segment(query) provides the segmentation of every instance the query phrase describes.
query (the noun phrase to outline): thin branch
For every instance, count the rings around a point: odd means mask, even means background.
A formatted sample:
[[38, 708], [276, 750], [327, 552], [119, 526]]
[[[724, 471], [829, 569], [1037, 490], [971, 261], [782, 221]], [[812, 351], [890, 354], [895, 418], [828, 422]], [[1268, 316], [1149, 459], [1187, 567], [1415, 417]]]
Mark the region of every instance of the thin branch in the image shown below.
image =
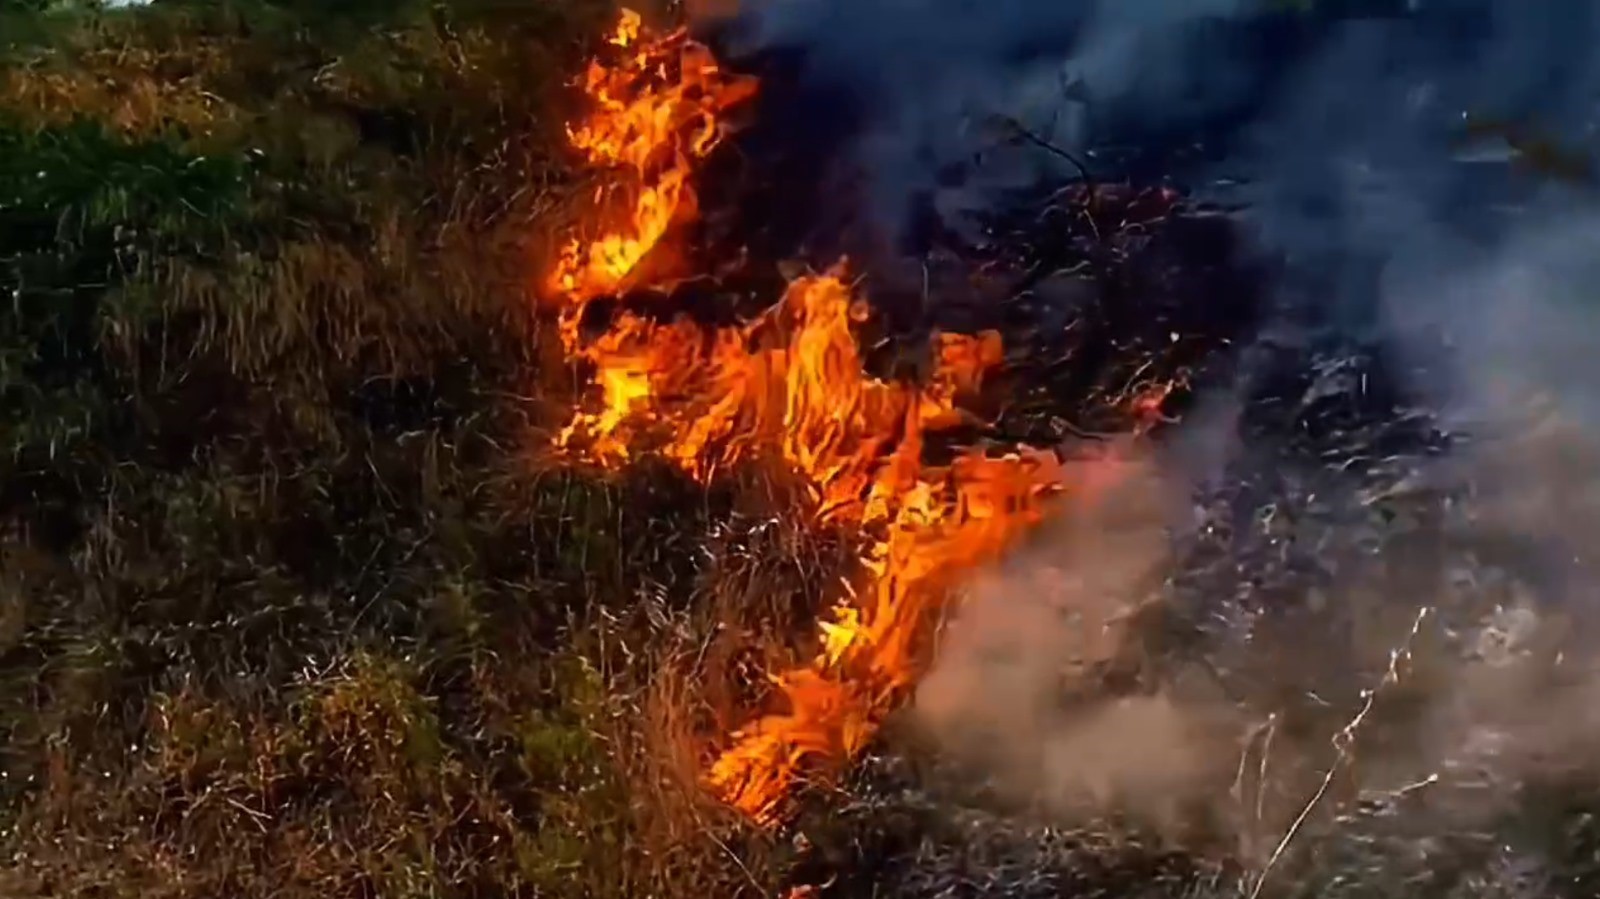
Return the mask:
[[1279, 841], [1261, 871], [1248, 894], [1248, 899], [1258, 899], [1270, 872], [1308, 820], [1313, 810], [1327, 794], [1338, 771], [1348, 761], [1359, 730], [1373, 709], [1379, 694], [1383, 688], [1399, 683], [1401, 662], [1410, 659], [1413, 643], [1431, 610], [1427, 605], [1419, 608], [1408, 634], [1398, 648], [1391, 650], [1388, 668], [1379, 684], [1363, 692], [1363, 704], [1355, 716], [1330, 739], [1337, 754], [1319, 786]]
[[996, 117], [996, 121], [1003, 125], [1012, 132], [1016, 138], [1033, 145], [1065, 160], [1075, 167], [1084, 183], [1092, 189], [1095, 183], [1094, 177], [1084, 162], [1075, 155], [1051, 142], [1032, 131], [1015, 118], [1001, 115]]

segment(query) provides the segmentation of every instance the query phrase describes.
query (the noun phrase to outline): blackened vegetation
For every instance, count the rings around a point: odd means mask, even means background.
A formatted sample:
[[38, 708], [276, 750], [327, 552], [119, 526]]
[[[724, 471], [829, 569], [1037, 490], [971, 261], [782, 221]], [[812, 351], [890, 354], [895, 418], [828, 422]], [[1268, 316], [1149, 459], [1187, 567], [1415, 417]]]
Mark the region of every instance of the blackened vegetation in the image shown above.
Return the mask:
[[799, 882], [820, 886], [819, 897], [865, 897], [885, 895], [971, 899], [1072, 896], [1099, 899], [1136, 896], [1152, 899], [1221, 895], [1238, 882], [1238, 869], [1225, 859], [1176, 850], [1111, 820], [1092, 828], [1060, 827], [983, 794], [982, 789], [942, 769], [936, 760], [875, 755], [864, 760], [843, 792], [827, 797], [828, 809], [804, 817], [797, 830], [806, 849], [792, 876]]
[[737, 136], [707, 166], [700, 181], [707, 208], [700, 242], [705, 271], [742, 256], [765, 261], [791, 260], [816, 267], [831, 265], [840, 255], [857, 255], [869, 238], [862, 230], [869, 217], [864, 214], [860, 184], [841, 156], [869, 114], [858, 97], [842, 87], [817, 78], [803, 50], [778, 48], [741, 58], [732, 57], [730, 65], [760, 77], [760, 88]]
[[[1197, 389], [1224, 382], [1265, 318], [1266, 273], [1241, 247], [1231, 221], [1220, 212], [1195, 205], [1165, 182], [1137, 182], [1113, 172], [1096, 181], [1088, 173], [1040, 182], [1000, 198], [990, 209], [960, 221], [945, 221], [925, 207], [906, 211], [915, 221], [907, 237], [892, 245], [879, 229], [886, 216], [864, 207], [869, 195], [848, 154], [869, 113], [861, 97], [812, 67], [804, 49], [781, 47], [730, 60], [734, 67], [760, 76], [762, 88], [736, 136], [711, 157], [698, 182], [703, 220], [685, 242], [690, 271], [701, 273], [660, 295], [595, 303], [585, 320], [598, 328], [614, 314], [614, 302], [661, 319], [686, 314], [706, 324], [726, 324], [755, 314], [781, 296], [787, 276], [804, 266], [819, 271], [845, 257], [875, 313], [859, 334], [871, 370], [880, 376], [914, 378], [927, 374], [925, 351], [930, 331], [999, 329], [1009, 350], [1003, 401], [981, 410], [998, 440], [1055, 443], [1075, 435], [1108, 434], [1184, 410]], [[950, 171], [946, 187], [957, 188], [974, 170]], [[1062, 152], [1038, 141], [1040, 153]]]
[[1250, 343], [1265, 314], [1263, 275], [1243, 256], [1228, 219], [1190, 206], [1170, 187], [1123, 184], [1041, 185], [1033, 192], [1013, 196], [981, 221], [981, 239], [960, 244], [952, 234], [938, 250], [972, 273], [969, 305], [934, 310], [935, 319], [971, 317], [980, 323], [995, 322], [1009, 339], [1016, 394], [1004, 426], [1057, 443], [1070, 437], [1124, 431], [1138, 416], [1173, 416], [1186, 409], [1195, 391], [1225, 383], [1240, 349]]
[[[1531, 591], [1542, 602], [1563, 593], [1558, 552], [1499, 538], [1490, 550], [1462, 511], [1467, 485], [1430, 480], [1430, 464], [1460, 444], [1416, 385], [1438, 380], [1418, 366], [1449, 363], [1443, 348], [1391, 345], [1376, 318], [1377, 270], [1346, 259], [1337, 267], [1375, 275], [1361, 289], [1291, 268], [1250, 248], [1230, 211], [1193, 202], [1171, 178], [1226, 156], [1241, 126], [1272, 101], [1271, 74], [1320, 38], [1315, 18], [1407, 14], [1396, 4], [1318, 4], [1317, 16], [1271, 15], [1224, 36], [1258, 65], [1261, 90], [1177, 133], [1142, 132], [1138, 120], [1097, 122], [1109, 140], [1089, 166], [1062, 165], [1063, 176], [1004, 195], [969, 220], [947, 221], [928, 202], [913, 211], [908, 243], [892, 248], [864, 229], [863, 196], [843, 148], [868, 113], [848, 90], [806, 71], [804, 51], [784, 49], [737, 61], [762, 75], [765, 91], [753, 123], [707, 171], [712, 256], [757, 264], [771, 274], [783, 258], [821, 267], [848, 253], [878, 314], [861, 333], [871, 368], [885, 376], [915, 378], [927, 371], [918, 351], [932, 329], [1000, 329], [1009, 351], [999, 400], [978, 410], [985, 421], [951, 439], [1053, 445], [1102, 438], [1155, 422], [1154, 441], [1183, 434], [1187, 416], [1208, 393], [1235, 400], [1231, 457], [1196, 486], [1196, 523], [1173, 538], [1176, 558], [1157, 609], [1137, 622], [1133, 669], [1106, 673], [1105, 694], [1142, 693], [1201, 668], [1220, 693], [1258, 721], [1271, 717], [1306, 769], [1284, 777], [1306, 796], [1333, 758], [1326, 743], [1384, 672], [1364, 628], [1456, 589], [1463, 578], [1487, 586], [1436, 613], [1454, 633], [1477, 634], [1511, 589]], [[1061, 830], [1034, 809], [1012, 809], [939, 766], [908, 762], [906, 742], [890, 735], [844, 786], [813, 795], [791, 834], [800, 852], [786, 880], [826, 896], [1224, 896], [1249, 890], [1262, 857], [1245, 858], [1227, 828], [1179, 849], [1121, 820]], [[1587, 896], [1600, 880], [1600, 845], [1592, 802], [1550, 803], [1546, 779], [1510, 799], [1502, 816], [1449, 839], [1419, 802], [1387, 796], [1345, 797], [1333, 821], [1318, 818], [1314, 847], [1292, 854], [1265, 895]], [[767, 273], [746, 296], [776, 297], [782, 279]], [[940, 187], [957, 190], [971, 172], [952, 168]], [[1282, 832], [1247, 830], [1247, 839], [1270, 846]], [[1413, 696], [1383, 714], [1404, 719]]]

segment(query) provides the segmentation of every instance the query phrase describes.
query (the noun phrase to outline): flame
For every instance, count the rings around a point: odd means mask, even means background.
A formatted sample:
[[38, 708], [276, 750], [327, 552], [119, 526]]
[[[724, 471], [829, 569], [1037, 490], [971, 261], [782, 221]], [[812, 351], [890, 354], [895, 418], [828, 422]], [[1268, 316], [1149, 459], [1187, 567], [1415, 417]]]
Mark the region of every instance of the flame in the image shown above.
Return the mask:
[[999, 557], [1020, 536], [1041, 520], [1049, 498], [1061, 481], [1059, 463], [1052, 454], [1033, 451], [993, 459], [974, 451], [961, 456], [947, 471], [923, 470], [909, 490], [898, 496], [886, 535], [873, 543], [864, 558], [859, 605], [838, 606], [831, 621], [822, 623], [823, 651], [811, 666], [779, 676], [778, 687], [787, 710], [761, 718], [735, 736], [735, 744], [713, 764], [707, 781], [725, 799], [761, 823], [775, 822], [791, 786], [810, 768], [824, 773], [859, 753], [883, 718], [913, 685], [922, 668], [925, 637], [952, 590], [968, 572]]
[[599, 412], [579, 412], [562, 436], [571, 445], [584, 436], [590, 458], [620, 465], [642, 444], [702, 481], [742, 460], [776, 456], [802, 478], [816, 522], [872, 532], [847, 599], [819, 626], [821, 650], [811, 665], [776, 678], [787, 712], [764, 717], [735, 735], [735, 744], [712, 767], [707, 780], [717, 793], [760, 822], [773, 822], [790, 787], [809, 766], [823, 771], [854, 756], [916, 679], [929, 626], [963, 575], [993, 560], [1042, 518], [1062, 479], [1055, 455], [1029, 449], [996, 458], [970, 449], [942, 468], [923, 463], [923, 436], [961, 421], [956, 401], [978, 389], [986, 372], [1001, 360], [998, 334], [934, 336], [937, 367], [925, 388], [867, 377], [850, 327], [856, 305], [841, 268], [795, 281], [775, 310], [743, 328], [703, 329], [685, 318], [664, 325], [625, 315], [584, 352], [602, 394]]
[[611, 66], [597, 58], [588, 66], [581, 86], [593, 109], [583, 121], [567, 130], [570, 144], [597, 167], [622, 170], [624, 178], [610, 189], [625, 194], [625, 209], [592, 240], [573, 238], [564, 246], [546, 287], [565, 301], [561, 331], [569, 352], [578, 348], [578, 323], [589, 300], [615, 292], [676, 222], [695, 217], [695, 194], [688, 181], [696, 165], [720, 143], [728, 129], [723, 114], [753, 96], [756, 80], [724, 72], [705, 45], [690, 40], [683, 28], [658, 37], [646, 35], [640, 14], [626, 9], [609, 40], [622, 58]]
[[557, 440], [563, 450], [613, 468], [650, 452], [704, 482], [741, 461], [775, 460], [794, 473], [809, 493], [808, 513], [817, 524], [845, 528], [864, 536], [859, 565], [818, 634], [819, 651], [810, 664], [775, 676], [777, 709], [739, 731], [706, 775], [710, 789], [759, 822], [774, 823], [795, 783], [807, 773], [836, 771], [862, 750], [884, 718], [916, 683], [940, 611], [967, 573], [994, 560], [1043, 519], [1065, 481], [1059, 460], [1050, 452], [1021, 448], [999, 456], [971, 447], [941, 466], [924, 460], [925, 438], [964, 422], [961, 403], [978, 394], [1004, 354], [999, 334], [934, 334], [929, 349], [933, 372], [922, 385], [880, 380], [867, 374], [852, 328], [867, 312], [845, 264], [795, 280], [767, 312], [738, 326], [711, 328], [682, 317], [665, 323], [631, 313], [620, 315], [593, 341], [581, 341], [576, 321], [590, 301], [631, 286], [628, 281], [674, 223], [692, 220], [696, 212], [689, 177], [727, 131], [721, 115], [753, 94], [754, 82], [722, 72], [708, 51], [679, 32], [650, 38], [637, 15], [625, 12], [610, 42], [624, 52], [618, 63], [592, 63], [583, 84], [594, 111], [569, 133], [573, 146], [596, 164], [617, 169], [632, 208], [590, 240], [573, 239], [550, 275], [570, 353], [593, 373], [595, 404], [576, 413]]

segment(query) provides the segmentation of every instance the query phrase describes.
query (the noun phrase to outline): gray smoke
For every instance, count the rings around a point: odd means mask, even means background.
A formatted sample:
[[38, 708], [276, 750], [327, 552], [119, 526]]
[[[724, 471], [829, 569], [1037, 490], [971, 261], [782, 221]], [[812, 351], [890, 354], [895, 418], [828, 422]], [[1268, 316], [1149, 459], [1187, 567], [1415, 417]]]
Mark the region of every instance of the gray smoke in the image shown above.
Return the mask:
[[[1362, 2], [1213, 0], [746, 0], [739, 14], [744, 47], [801, 46], [810, 54], [810, 77], [848, 88], [867, 106], [869, 123], [852, 156], [876, 188], [877, 210], [892, 228], [913, 194], [937, 189], [941, 168], [984, 155], [978, 179], [943, 199], [953, 207], [969, 207], [1064, 162], [1036, 149], [1001, 149], [994, 117], [1008, 117], [1115, 176], [1112, 148], [1129, 144], [1175, 150], [1200, 142], [1209, 153], [1200, 163], [1172, 164], [1169, 172], [1205, 198], [1246, 205], [1245, 219], [1262, 249], [1287, 255], [1320, 278], [1351, 279], [1350, 292], [1368, 289], [1361, 273], [1378, 264], [1412, 267], [1444, 250], [1487, 239], [1516, 222], [1508, 195], [1520, 187], [1510, 169], [1529, 154], [1490, 136], [1466, 149], [1458, 145], [1467, 118], [1522, 124], [1550, 144], [1591, 158], [1600, 123], [1600, 13], [1592, 0], [1368, 0]], [[1589, 202], [1568, 195], [1556, 203]]]
[[892, 224], [913, 194], [934, 188], [939, 170], [988, 152], [980, 188], [1003, 187], [1057, 167], [1061, 161], [1036, 152], [997, 153], [994, 116], [1010, 116], [1065, 147], [1079, 148], [1090, 138], [1083, 96], [1174, 111], [1165, 100], [1193, 93], [1193, 79], [1166, 63], [1152, 69], [1147, 62], [1181, 55], [1185, 50], [1184, 25], [1208, 18], [1236, 14], [1245, 0], [1129, 0], [1122, 2], [1007, 0], [980, 3], [967, 0], [760, 0], [742, 4], [743, 50], [769, 46], [801, 47], [808, 51], [812, 78], [850, 89], [867, 107], [869, 122], [854, 151], [854, 160], [877, 188], [878, 211]]
[[[1342, 799], [1326, 803], [1349, 826], [1358, 797], [1396, 859], [1435, 864], [1425, 848], [1443, 828], [1490, 828], [1527, 782], [1575, 768], [1598, 777], [1600, 653], [1570, 636], [1595, 625], [1600, 574], [1585, 543], [1600, 526], [1600, 262], [1600, 203], [1586, 179], [1600, 141], [1600, 4], [1590, 0], [990, 0], [746, 0], [739, 12], [745, 45], [807, 48], [811, 77], [850, 88], [871, 112], [849, 159], [871, 180], [885, 228], [894, 228], [917, 193], [942, 190], [945, 209], [973, 208], [1043, 172], [1071, 173], [1059, 157], [1021, 147], [1002, 148], [992, 119], [1007, 116], [1113, 178], [1130, 144], [1197, 196], [1233, 207], [1255, 248], [1286, 263], [1285, 298], [1311, 297], [1348, 326], [1379, 327], [1404, 364], [1442, 334], [1454, 352], [1450, 365], [1407, 376], [1476, 441], [1379, 488], [1350, 489], [1344, 471], [1312, 470], [1222, 441], [1154, 462], [1113, 503], [1086, 509], [1028, 553], [978, 582], [917, 698], [917, 716], [957, 756], [979, 765], [1004, 789], [1076, 820], [1118, 810], [1167, 829], [1192, 801], [1224, 820], [1246, 859], [1263, 861], [1337, 759], [1328, 738], [1352, 719], [1400, 646], [1415, 655], [1361, 734], [1361, 765], [1341, 774]], [[1183, 604], [1210, 629], [1205, 671], [1151, 662], [1135, 622], [1151, 605]], [[1195, 486], [1264, 475], [1291, 497], [1209, 518], [1186, 505]], [[1217, 588], [1184, 601], [1186, 574], [1169, 538], [1199, 521], [1216, 527]], [[1091, 686], [1124, 664], [1143, 670], [1161, 689], [1097, 697]], [[1267, 590], [1261, 567], [1314, 569], [1321, 578]], [[978, 179], [954, 189], [940, 184], [941, 169], [982, 155]], [[1406, 637], [1420, 607], [1431, 609], [1414, 641]], [[1485, 122], [1516, 126], [1483, 134], [1467, 126]], [[1559, 589], [1533, 576], [1562, 571]]]
[[[1241, 471], [1243, 453], [1226, 413], [1193, 420], [1186, 444], [1125, 451], [1115, 489], [1077, 501], [1035, 545], [973, 582], [948, 631], [940, 656], [918, 689], [914, 715], [969, 778], [1056, 824], [1095, 826], [1113, 813], [1182, 846], [1197, 830], [1223, 837], [1256, 877], [1269, 869], [1276, 846], [1310, 808], [1288, 882], [1322, 883], [1298, 866], [1323, 863], [1334, 883], [1302, 895], [1361, 896], [1448, 868], [1490, 877], [1471, 847], [1502, 847], [1521, 884], [1557, 877], [1561, 845], [1525, 842], [1517, 829], [1551, 812], [1536, 805], [1541, 790], [1590, 790], [1600, 777], [1600, 567], [1591, 543], [1600, 526], [1600, 356], [1592, 350], [1600, 321], [1600, 217], [1547, 220], [1447, 274], [1386, 284], [1390, 327], [1444, 328], [1459, 354], [1439, 383], [1450, 385], [1448, 412], [1475, 437], [1442, 459], [1421, 459], [1352, 491], [1341, 472], [1276, 459], [1283, 488], [1241, 521], [1190, 505], [1198, 482]], [[1147, 612], [1167, 610], [1222, 621], [1194, 655], [1170, 657], [1171, 639], [1147, 628]], [[1195, 561], [1174, 548], [1211, 543], [1224, 577], [1187, 586]], [[1321, 576], [1272, 584], [1271, 561], [1317, 562]], [[1132, 691], [1104, 689], [1124, 670], [1138, 671], [1147, 688]], [[1441, 844], [1444, 833], [1455, 834], [1466, 850]], [[1332, 749], [1348, 728], [1348, 755]]]

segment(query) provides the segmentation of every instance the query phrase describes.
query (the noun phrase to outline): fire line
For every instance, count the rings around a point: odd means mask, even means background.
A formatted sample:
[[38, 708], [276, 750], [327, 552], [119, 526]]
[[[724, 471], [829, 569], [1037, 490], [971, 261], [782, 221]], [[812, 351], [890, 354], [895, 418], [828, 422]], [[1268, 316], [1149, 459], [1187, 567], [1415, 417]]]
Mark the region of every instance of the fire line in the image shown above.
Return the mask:
[[819, 653], [808, 666], [776, 675], [775, 709], [736, 732], [704, 777], [712, 792], [764, 825], [781, 821], [786, 799], [802, 777], [835, 773], [862, 751], [886, 715], [908, 694], [925, 663], [930, 626], [966, 574], [996, 559], [1045, 517], [1067, 483], [1056, 455], [1024, 446], [1002, 456], [967, 448], [946, 465], [923, 460], [925, 436], [964, 422], [961, 401], [975, 395], [1003, 357], [998, 333], [933, 335], [934, 373], [921, 385], [887, 382], [868, 376], [851, 328], [865, 307], [852, 288], [847, 263], [795, 280], [768, 311], [741, 325], [713, 329], [684, 318], [662, 323], [634, 313], [617, 314], [598, 337], [584, 340], [578, 323], [594, 299], [644, 287], [641, 264], [651, 253], [666, 252], [669, 234], [698, 215], [692, 176], [730, 131], [724, 116], [756, 95], [755, 80], [723, 70], [708, 49], [681, 30], [652, 35], [636, 13], [625, 11], [603, 56], [590, 64], [582, 81], [590, 112], [568, 131], [572, 147], [616, 178], [593, 222], [564, 248], [545, 287], [560, 303], [561, 332], [567, 352], [590, 371], [594, 402], [576, 413], [557, 439], [561, 450], [616, 468], [645, 452], [667, 459], [702, 482], [739, 461], [776, 458], [803, 479], [816, 523], [853, 528], [868, 536], [857, 572], [829, 617], [818, 624]]

